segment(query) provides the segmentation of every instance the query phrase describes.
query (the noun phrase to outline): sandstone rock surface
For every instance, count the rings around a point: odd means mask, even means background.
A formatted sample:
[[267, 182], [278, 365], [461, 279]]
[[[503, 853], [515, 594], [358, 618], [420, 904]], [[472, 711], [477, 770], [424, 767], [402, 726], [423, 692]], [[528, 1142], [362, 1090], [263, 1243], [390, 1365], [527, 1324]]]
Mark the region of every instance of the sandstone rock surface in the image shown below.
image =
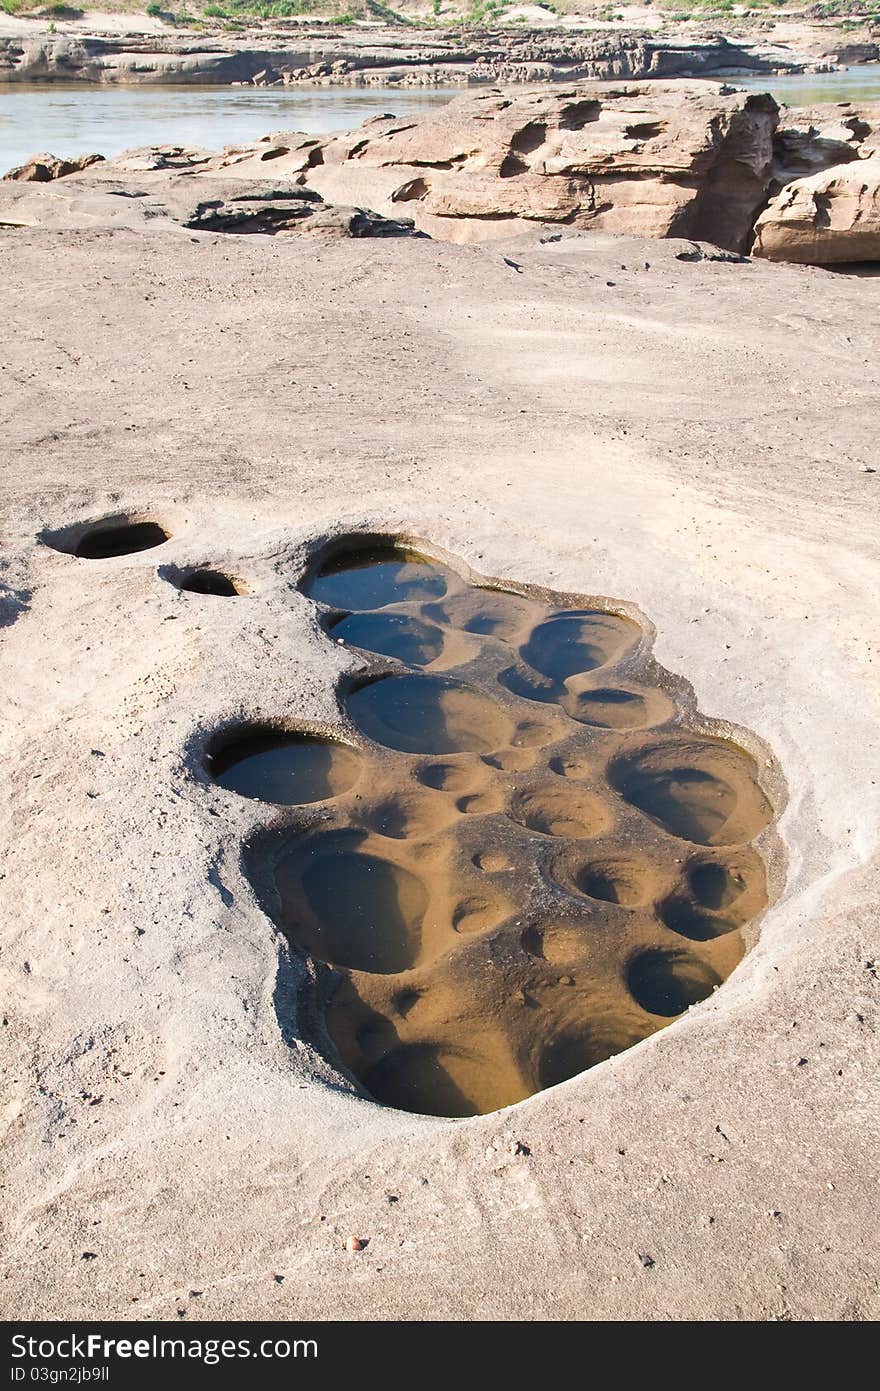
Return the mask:
[[284, 36], [258, 35], [242, 38], [197, 36], [193, 34], [91, 36], [71, 33], [0, 37], [0, 81], [84, 81], [106, 83], [242, 83], [260, 86], [285, 85], [298, 82], [345, 85], [443, 86], [456, 83], [526, 82], [590, 78], [709, 76], [740, 71], [800, 70], [811, 60], [770, 44], [734, 43], [719, 35], [691, 41], [657, 39], [633, 32], [616, 34], [515, 32], [466, 33], [374, 27], [364, 30], [323, 26]]
[[812, 176], [789, 183], [771, 202], [756, 222], [753, 254], [770, 260], [820, 264], [880, 261], [880, 155], [832, 167]]
[[198, 201], [188, 214], [183, 214], [184, 225], [193, 230], [276, 234], [280, 232], [303, 231], [351, 237], [388, 237], [413, 235], [413, 219], [388, 219], [367, 209], [326, 204], [318, 194], [308, 189], [281, 185], [267, 187], [247, 181], [231, 188], [224, 182], [216, 196]]
[[81, 172], [104, 159], [101, 154], [93, 153], [69, 159], [62, 158], [49, 153], [41, 153], [30, 157], [24, 165], [13, 168], [3, 176], [4, 180], [23, 182], [47, 182]]
[[[298, 178], [334, 202], [359, 203], [394, 218], [404, 207], [420, 229], [445, 240], [476, 241], [511, 235], [540, 223], [651, 236], [678, 236], [708, 241], [741, 254], [751, 245], [755, 220], [769, 198], [793, 178], [866, 155], [880, 125], [873, 107], [864, 114], [831, 109], [787, 113], [783, 129], [777, 104], [766, 94], [749, 94], [709, 82], [652, 82], [495, 89], [462, 95], [438, 111], [415, 117], [376, 116], [344, 135], [321, 137], [278, 131], [250, 144], [231, 146], [213, 157], [194, 156], [190, 166], [196, 173]], [[158, 167], [166, 160], [163, 151], [141, 151], [112, 163], [113, 168]]]
[[[538, 226], [509, 245], [199, 234], [160, 216], [108, 231], [69, 216], [68, 229], [0, 232], [3, 567], [0, 571], [0, 782], [4, 1313], [7, 1318], [170, 1320], [178, 1330], [200, 1320], [323, 1319], [874, 1320], [880, 1312], [876, 1266], [880, 869], [877, 483], [880, 282], [792, 267], [677, 260], [690, 244], [567, 231], [546, 243]], [[791, 792], [781, 826], [790, 855], [786, 883], [736, 976], [671, 1028], [511, 1110], [452, 1123], [375, 1106], [313, 1042], [314, 972], [273, 925], [244, 874], [240, 848], [275, 812], [206, 780], [202, 741], [243, 718], [339, 731], [339, 692], [363, 673], [362, 660], [321, 631], [316, 607], [297, 587], [319, 548], [352, 532], [413, 537], [516, 590], [521, 582], [634, 604], [657, 628], [656, 650], [690, 681], [701, 710], [759, 735]], [[161, 524], [170, 539], [154, 550], [94, 560], [52, 548], [45, 536], [120, 514]], [[3, 185], [3, 197], [46, 206], [96, 197], [96, 172], [46, 185]], [[241, 598], [184, 592], [173, 579], [207, 564], [244, 581]], [[115, 185], [144, 197], [101, 196], [130, 218], [177, 175], [157, 170]], [[189, 200], [215, 196], [205, 179], [180, 176]]]
[[151, 175], [143, 174], [139, 186], [129, 179], [69, 180], [63, 185], [37, 189], [11, 184], [0, 193], [0, 226], [11, 228], [42, 227], [56, 230], [89, 227], [140, 229], [168, 226], [206, 232], [281, 235], [309, 233], [340, 237], [404, 237], [414, 235], [412, 219], [386, 217], [365, 208], [327, 203], [317, 192], [289, 183], [226, 178], [195, 181], [177, 173], [160, 170]]
[[765, 198], [779, 108], [770, 96], [727, 93], [712, 84], [692, 83], [675, 87], [659, 84], [584, 85], [523, 90], [495, 90], [459, 97], [437, 113], [406, 120], [375, 118], [359, 130], [323, 143], [320, 164], [313, 159], [307, 181], [331, 198], [352, 197], [384, 212], [405, 205], [423, 230], [450, 240], [481, 240], [542, 222], [651, 236], [689, 236], [739, 251], [750, 237], [756, 211]]

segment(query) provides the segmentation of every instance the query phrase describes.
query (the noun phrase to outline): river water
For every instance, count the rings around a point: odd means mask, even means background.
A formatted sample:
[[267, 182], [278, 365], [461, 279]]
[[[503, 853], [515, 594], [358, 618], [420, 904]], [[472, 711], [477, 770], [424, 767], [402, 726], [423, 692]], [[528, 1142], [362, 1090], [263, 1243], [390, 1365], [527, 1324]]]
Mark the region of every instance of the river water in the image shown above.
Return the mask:
[[415, 89], [300, 87], [294, 89], [173, 86], [139, 87], [47, 84], [0, 84], [0, 174], [23, 161], [32, 153], [48, 151], [62, 157], [94, 151], [109, 157], [136, 145], [176, 143], [218, 149], [227, 144], [250, 140], [275, 130], [300, 130], [315, 134], [354, 128], [370, 116], [386, 112], [401, 116], [428, 111], [447, 102], [459, 89]]
[[779, 103], [791, 106], [806, 106], [822, 103], [880, 101], [880, 64], [869, 64], [824, 74], [801, 74], [772, 77], [763, 76], [729, 79], [731, 83], [751, 90], [771, 92]]
[[[133, 146], [170, 143], [193, 144], [217, 149], [226, 144], [253, 139], [272, 130], [295, 129], [316, 133], [354, 128], [369, 116], [388, 111], [401, 117], [437, 108], [464, 89], [441, 89], [301, 87], [281, 89], [218, 87], [142, 87], [41, 84], [0, 84], [0, 173], [42, 150], [65, 156], [95, 151], [109, 157]], [[768, 90], [788, 105], [880, 99], [880, 64], [820, 75], [729, 79], [752, 90]]]

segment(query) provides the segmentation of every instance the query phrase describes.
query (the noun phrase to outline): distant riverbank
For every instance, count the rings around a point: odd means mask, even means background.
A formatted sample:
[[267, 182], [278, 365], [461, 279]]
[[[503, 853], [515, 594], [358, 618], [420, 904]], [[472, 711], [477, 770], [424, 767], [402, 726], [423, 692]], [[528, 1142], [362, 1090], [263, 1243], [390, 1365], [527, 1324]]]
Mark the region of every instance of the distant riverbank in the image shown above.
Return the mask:
[[880, 57], [876, 44], [836, 45], [829, 41], [779, 42], [757, 33], [734, 41], [719, 34], [659, 37], [643, 32], [430, 29], [406, 27], [323, 27], [290, 31], [267, 30], [238, 38], [226, 32], [99, 35], [45, 28], [0, 35], [0, 82], [77, 82], [106, 85], [203, 85], [296, 86], [302, 83], [339, 86], [447, 87], [456, 85], [624, 79], [723, 78], [738, 74], [804, 73]]

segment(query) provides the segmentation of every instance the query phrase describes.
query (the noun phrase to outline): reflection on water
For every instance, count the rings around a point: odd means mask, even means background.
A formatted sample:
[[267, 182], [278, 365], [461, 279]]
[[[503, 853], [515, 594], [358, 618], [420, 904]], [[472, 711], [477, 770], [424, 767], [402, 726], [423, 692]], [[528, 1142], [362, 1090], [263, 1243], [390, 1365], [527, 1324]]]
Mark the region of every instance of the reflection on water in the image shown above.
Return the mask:
[[400, 116], [424, 112], [442, 105], [457, 93], [453, 89], [331, 88], [324, 87], [275, 89], [216, 87], [101, 87], [89, 85], [25, 84], [0, 84], [0, 175], [35, 153], [45, 151], [67, 157], [93, 151], [110, 157], [129, 147], [173, 143], [218, 149], [226, 144], [248, 141], [275, 130], [294, 129], [315, 133], [354, 128], [370, 116], [387, 112]]

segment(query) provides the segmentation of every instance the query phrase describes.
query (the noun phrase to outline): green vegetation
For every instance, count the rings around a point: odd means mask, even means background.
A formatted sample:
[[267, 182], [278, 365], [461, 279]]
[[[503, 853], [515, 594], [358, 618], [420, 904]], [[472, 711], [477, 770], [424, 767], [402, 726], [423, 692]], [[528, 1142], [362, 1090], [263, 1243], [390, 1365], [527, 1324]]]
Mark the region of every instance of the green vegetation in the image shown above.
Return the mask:
[[408, 26], [414, 23], [409, 18], [401, 14], [379, 0], [365, 0], [367, 10], [371, 17], [382, 19], [387, 23]]
[[[119, 0], [119, 8], [129, 10], [144, 9], [147, 15], [172, 27], [195, 29], [216, 28], [237, 32], [253, 22], [319, 18], [337, 26], [346, 26], [368, 17], [391, 26], [414, 29], [443, 27], [454, 30], [496, 27], [504, 14], [517, 0], [464, 0], [470, 7], [456, 15], [447, 0], [422, 0], [419, 15], [409, 15], [393, 7], [401, 0], [302, 0], [189, 0], [195, 11], [171, 9], [172, 0], [148, 0]], [[808, 0], [808, 18], [836, 21], [836, 29], [844, 31], [880, 25], [877, 0]], [[725, 21], [734, 15], [744, 0], [642, 0], [663, 10], [666, 21], [675, 24]], [[85, 8], [59, 0], [47, 5], [39, 0], [0, 0], [0, 12], [54, 21], [80, 19]], [[551, 15], [590, 12], [607, 24], [627, 22], [616, 0], [601, 0], [594, 10], [589, 0], [530, 0]], [[781, 11], [804, 0], [746, 0], [747, 7], [739, 12], [745, 20]], [[112, 0], [97, 0], [106, 9]], [[527, 19], [506, 22], [527, 25]]]
[[[683, 22], [708, 20], [730, 16], [734, 11], [734, 6], [740, 0], [690, 0], [691, 8], [686, 10], [677, 9], [668, 15], [670, 21], [676, 23]], [[767, 0], [773, 9], [781, 7], [774, 0]], [[752, 3], [763, 3], [763, 0], [752, 0]]]
[[[359, 16], [352, 11], [340, 9], [338, 14], [333, 14], [333, 4], [325, 0], [211, 0], [202, 7], [201, 18], [182, 13], [175, 14], [154, 1], [146, 6], [146, 13], [167, 23], [191, 27], [198, 26], [202, 18], [220, 21], [230, 29], [240, 28], [243, 21], [250, 19], [268, 20], [317, 16], [331, 18], [334, 24], [341, 25], [352, 23]], [[375, 10], [384, 12], [382, 17], [389, 17], [395, 13], [382, 5], [375, 5]], [[394, 22], [408, 22], [401, 16], [396, 16]]]
[[841, 17], [862, 16], [868, 16], [874, 7], [863, 0], [823, 0], [813, 6], [810, 12], [813, 17], [821, 19]]
[[451, 18], [446, 22], [454, 26], [471, 27], [493, 22], [507, 5], [504, 0], [474, 0], [471, 10], [464, 15]]

